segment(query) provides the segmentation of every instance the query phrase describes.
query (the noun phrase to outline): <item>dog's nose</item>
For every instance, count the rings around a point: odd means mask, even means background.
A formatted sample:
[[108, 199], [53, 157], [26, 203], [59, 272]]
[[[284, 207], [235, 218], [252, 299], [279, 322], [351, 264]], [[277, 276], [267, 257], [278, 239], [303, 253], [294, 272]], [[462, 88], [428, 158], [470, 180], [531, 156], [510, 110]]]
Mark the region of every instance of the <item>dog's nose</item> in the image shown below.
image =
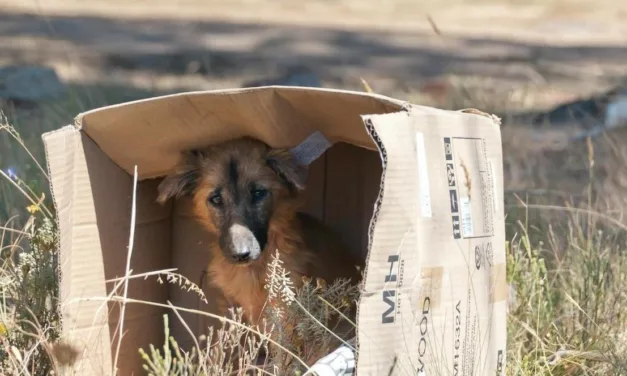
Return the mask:
[[233, 256], [233, 260], [237, 262], [244, 262], [250, 260], [250, 252], [245, 252], [247, 253], [234, 254]]
[[241, 263], [251, 261], [259, 258], [261, 250], [258, 242], [250, 229], [242, 225], [235, 224], [230, 227], [230, 241], [231, 243], [229, 247], [230, 253], [230, 258], [234, 261], [232, 262]]

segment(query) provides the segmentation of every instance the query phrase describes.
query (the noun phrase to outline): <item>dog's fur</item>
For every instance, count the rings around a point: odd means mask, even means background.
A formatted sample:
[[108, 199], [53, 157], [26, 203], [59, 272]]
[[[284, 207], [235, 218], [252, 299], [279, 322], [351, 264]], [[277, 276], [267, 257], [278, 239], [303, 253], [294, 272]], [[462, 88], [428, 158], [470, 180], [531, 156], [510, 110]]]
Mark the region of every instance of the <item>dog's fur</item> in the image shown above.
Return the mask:
[[213, 233], [216, 239], [209, 247], [211, 254], [209, 270], [212, 279], [230, 301], [243, 308], [249, 323], [259, 323], [268, 295], [265, 289], [267, 267], [276, 249], [295, 286], [301, 286], [302, 277], [321, 278], [329, 284], [338, 278], [349, 278], [355, 283], [359, 282], [363, 260], [352, 257], [333, 234], [314, 218], [299, 212], [302, 202], [301, 193], [305, 187], [306, 171], [294, 162], [288, 150], [273, 149], [261, 141], [246, 137], [199, 149], [185, 152], [176, 170], [162, 181], [159, 187], [158, 201], [162, 203], [171, 198], [187, 195], [192, 197], [195, 215], [209, 232]]

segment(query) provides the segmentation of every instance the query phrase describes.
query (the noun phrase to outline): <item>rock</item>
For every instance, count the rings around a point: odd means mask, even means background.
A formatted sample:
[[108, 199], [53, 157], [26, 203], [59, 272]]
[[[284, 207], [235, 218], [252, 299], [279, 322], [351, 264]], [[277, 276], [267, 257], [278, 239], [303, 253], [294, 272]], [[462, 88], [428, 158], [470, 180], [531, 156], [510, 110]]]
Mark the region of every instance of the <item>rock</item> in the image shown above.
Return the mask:
[[13, 101], [30, 101], [35, 102], [57, 97], [65, 92], [65, 87], [58, 77], [55, 71], [51, 68], [38, 66], [9, 66], [0, 69], [0, 98]]
[[601, 117], [599, 116], [598, 122], [595, 126], [588, 128], [572, 137], [571, 137], [570, 141], [578, 141], [583, 140], [589, 137], [593, 138], [613, 129], [627, 126], [627, 90], [616, 91], [611, 94], [603, 104]]
[[[583, 140], [588, 137], [594, 137], [612, 129], [627, 126], [627, 87], [620, 85], [611, 89], [590, 97], [568, 101], [554, 107], [547, 111], [534, 111], [504, 116], [508, 125], [532, 126], [534, 138], [543, 139], [549, 130], [562, 132], [567, 142]], [[575, 133], [574, 136], [568, 133]]]
[[620, 127], [627, 126], [627, 88], [619, 95], [614, 98], [606, 107], [605, 118], [605, 122], [604, 126], [609, 129], [614, 128]]
[[548, 112], [536, 117], [533, 122], [533, 126], [540, 127], [549, 124], [554, 127], [577, 126], [589, 129], [593, 128], [603, 123], [603, 119], [605, 115], [605, 106], [606, 104], [605, 97], [592, 97], [561, 104], [555, 107]]

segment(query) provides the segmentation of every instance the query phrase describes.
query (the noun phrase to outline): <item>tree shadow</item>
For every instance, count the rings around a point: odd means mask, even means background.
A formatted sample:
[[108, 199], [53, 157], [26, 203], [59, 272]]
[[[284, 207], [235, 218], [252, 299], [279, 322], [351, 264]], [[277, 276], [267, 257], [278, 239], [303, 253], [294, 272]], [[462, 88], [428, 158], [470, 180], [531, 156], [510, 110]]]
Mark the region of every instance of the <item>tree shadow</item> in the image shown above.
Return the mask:
[[75, 63], [104, 71], [115, 69], [174, 74], [199, 73], [211, 78], [264, 76], [286, 63], [307, 65], [320, 75], [332, 81], [347, 75], [356, 76], [367, 75], [384, 76], [412, 84], [445, 74], [482, 76], [511, 81], [528, 82], [539, 75], [549, 79], [580, 79], [581, 71], [592, 65], [624, 66], [627, 59], [627, 47], [597, 46], [563, 46], [525, 43], [499, 39], [453, 37], [445, 40], [433, 34], [371, 31], [355, 31], [279, 25], [251, 24], [227, 22], [194, 22], [163, 19], [142, 19], [127, 21], [101, 17], [40, 16], [22, 13], [5, 13], [0, 16], [0, 42], [20, 37], [38, 41], [34, 46], [29, 43], [4, 43], [3, 55], [13, 62], [25, 64], [71, 60]]

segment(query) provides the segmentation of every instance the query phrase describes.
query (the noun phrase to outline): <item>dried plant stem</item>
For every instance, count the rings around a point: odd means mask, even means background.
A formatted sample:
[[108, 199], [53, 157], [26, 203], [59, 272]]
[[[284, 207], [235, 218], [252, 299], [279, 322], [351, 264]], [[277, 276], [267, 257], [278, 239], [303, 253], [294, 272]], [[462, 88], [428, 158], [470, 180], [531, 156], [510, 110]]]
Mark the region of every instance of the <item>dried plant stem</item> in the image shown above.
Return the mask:
[[331, 330], [328, 328], [321, 322], [310, 313], [298, 300], [294, 300], [293, 303], [296, 303], [303, 311], [309, 317], [318, 325], [324, 329], [337, 339], [342, 343], [347, 346], [353, 351], [355, 351], [355, 348], [350, 344], [345, 341]]
[[9, 125], [6, 116], [0, 112], [0, 120], [2, 121], [0, 124], [0, 130], [5, 130], [9, 135], [15, 139], [18, 143], [26, 152], [33, 161], [45, 178], [50, 182], [50, 179], [47, 172], [38, 161], [30, 151], [28, 147], [27, 147], [17, 131], [13, 126]]
[[168, 268], [170, 269], [165, 269], [157, 271], [142, 273], [129, 275], [129, 276], [122, 277], [110, 279], [105, 281], [105, 283], [117, 282], [121, 282], [123, 283], [125, 279], [133, 279], [144, 278], [144, 279], [151, 276], [158, 276], [162, 274], [166, 274], [171, 273], [177, 270], [177, 268]]
[[354, 327], [356, 328], [357, 326], [357, 324], [350, 319], [329, 302], [322, 297], [320, 296], [317, 297], [330, 308], [335, 311], [338, 315], [348, 322]]
[[[179, 312], [183, 312], [196, 314], [216, 319], [223, 323], [228, 323], [232, 325], [237, 326], [257, 335], [271, 343], [291, 356], [304, 367], [308, 370], [309, 368], [306, 363], [295, 354], [268, 336], [246, 325], [219, 315], [192, 309], [188, 309], [183, 307], [175, 307]], [[169, 300], [166, 304], [116, 296], [112, 296], [108, 297], [99, 297], [77, 298], [69, 303], [92, 302], [98, 301], [103, 302], [109, 302], [113, 301], [149, 305], [164, 308], [171, 308]]]
[[570, 358], [577, 358], [594, 361], [610, 363], [611, 359], [604, 355], [599, 352], [583, 351], [571, 350], [561, 350], [556, 352], [552, 355], [547, 358], [546, 361], [549, 365], [556, 365], [562, 360]]
[[618, 227], [623, 230], [627, 231], [627, 226], [621, 222], [607, 215], [591, 210], [579, 208], [569, 207], [565, 207], [554, 205], [549, 205], [529, 204], [525, 203], [521, 205], [506, 205], [506, 208], [519, 207], [521, 206], [527, 209], [535, 209], [555, 211], [561, 211], [577, 213], [591, 215], [606, 221]]
[[26, 191], [9, 176], [4, 172], [5, 171], [0, 170], [0, 175], [1, 175], [6, 179], [22, 193], [33, 205], [40, 206], [42, 207], [49, 219], [50, 218], [55, 218], [52, 214], [45, 206], [41, 205], [41, 202], [38, 202], [33, 199]]
[[196, 337], [189, 326], [178, 312], [178, 308], [169, 302], [168, 301], [168, 306], [170, 307], [186, 330], [190, 335], [193, 340], [195, 345], [197, 349], [201, 349], [199, 342], [198, 342]]
[[[24, 236], [28, 236], [29, 234], [23, 231], [11, 228], [0, 226], [0, 230], [13, 233], [19, 234]], [[2, 244], [1, 241], [0, 244]]]
[[137, 165], [135, 165], [134, 170], [133, 189], [131, 218], [129, 238], [124, 286], [124, 291], [123, 295], [125, 299], [122, 301], [122, 305], [120, 313], [120, 319], [118, 339], [116, 354], [114, 360], [113, 372], [117, 375], [117, 366], [123, 334], [124, 323], [126, 304], [126, 299], [128, 295], [128, 287], [130, 279], [131, 271], [130, 267], [134, 243], [135, 228], [136, 220], [136, 208], [137, 186]]

